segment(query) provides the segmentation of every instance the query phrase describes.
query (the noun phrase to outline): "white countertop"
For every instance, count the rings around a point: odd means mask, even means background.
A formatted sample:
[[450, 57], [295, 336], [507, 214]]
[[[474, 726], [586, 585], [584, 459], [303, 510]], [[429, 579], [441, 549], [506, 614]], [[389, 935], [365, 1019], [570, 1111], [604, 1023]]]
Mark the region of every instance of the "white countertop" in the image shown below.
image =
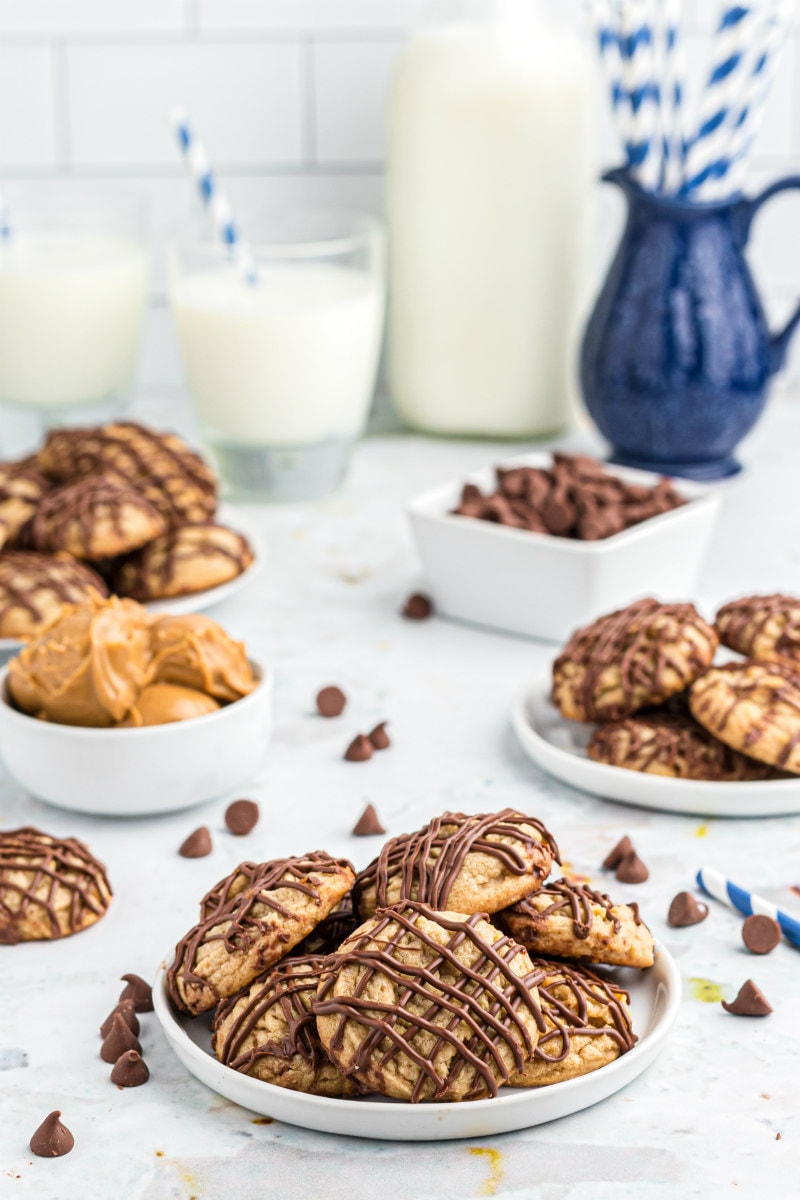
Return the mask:
[[[371, 1197], [442, 1200], [484, 1196], [533, 1200], [654, 1200], [695, 1197], [790, 1195], [800, 1173], [797, 1026], [800, 953], [783, 943], [767, 958], [750, 957], [741, 944], [738, 916], [713, 902], [710, 919], [698, 927], [670, 931], [665, 920], [669, 900], [707, 862], [748, 887], [773, 894], [800, 882], [800, 817], [733, 823], [648, 813], [574, 793], [539, 773], [520, 752], [508, 727], [509, 705], [526, 681], [545, 670], [554, 648], [436, 620], [415, 624], [396, 615], [405, 594], [421, 583], [401, 503], [417, 491], [495, 460], [505, 447], [377, 436], [360, 445], [346, 488], [323, 504], [246, 510], [241, 516], [261, 530], [268, 546], [268, 567], [249, 589], [213, 613], [275, 670], [275, 735], [263, 772], [245, 792], [260, 801], [263, 819], [249, 839], [234, 839], [223, 830], [224, 800], [184, 814], [136, 821], [91, 819], [47, 808], [0, 774], [0, 827], [29, 823], [86, 840], [108, 867], [116, 898], [105, 920], [70, 940], [0, 948], [0, 1197], [36, 1200], [296, 1200]], [[410, 829], [447, 808], [486, 811], [512, 804], [538, 816], [555, 832], [571, 864], [607, 887], [598, 863], [622, 834], [630, 834], [651, 872], [649, 882], [628, 891], [678, 961], [686, 989], [677, 1025], [660, 1060], [629, 1087], [601, 1105], [552, 1124], [483, 1141], [411, 1145], [334, 1138], [274, 1123], [267, 1126], [197, 1083], [171, 1054], [152, 1014], [142, 1016], [142, 1043], [152, 1080], [142, 1088], [118, 1091], [99, 1057], [98, 1025], [117, 1001], [123, 971], [149, 976], [193, 919], [200, 894], [239, 861], [322, 847], [364, 866], [380, 842], [348, 834], [369, 799], [392, 835]], [[779, 399], [745, 450], [751, 469], [730, 487], [716, 540], [697, 597], [706, 608], [748, 590], [800, 590], [799, 406]], [[765, 1020], [738, 1019], [693, 997], [692, 979], [711, 980], [729, 997], [752, 975], [776, 1010]], [[75, 1135], [75, 1150], [61, 1160], [36, 1160], [26, 1148], [33, 1129], [55, 1107]], [[388, 718], [394, 747], [364, 764], [344, 763], [341, 755], [352, 735]], [[313, 714], [313, 695], [325, 683], [340, 683], [351, 700], [343, 718], [326, 722]], [[192, 828], [209, 824], [216, 846], [208, 859], [183, 860], [176, 849]], [[171, 424], [172, 411], [151, 403], [148, 418]]]

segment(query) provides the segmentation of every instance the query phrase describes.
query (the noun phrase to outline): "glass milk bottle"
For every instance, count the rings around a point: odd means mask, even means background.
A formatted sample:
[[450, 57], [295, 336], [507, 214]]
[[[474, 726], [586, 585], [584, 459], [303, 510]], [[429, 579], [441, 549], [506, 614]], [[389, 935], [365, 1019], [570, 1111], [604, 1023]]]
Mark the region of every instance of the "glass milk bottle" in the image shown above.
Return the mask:
[[412, 38], [396, 70], [390, 103], [387, 194], [390, 237], [389, 388], [397, 411], [415, 429], [438, 434], [518, 438], [555, 433], [568, 423], [574, 386], [574, 353], [585, 260], [584, 233], [593, 162], [591, 135], [592, 56], [574, 32], [550, 22], [560, 5], [539, 0], [491, 0], [459, 6], [460, 16], [430, 24]]

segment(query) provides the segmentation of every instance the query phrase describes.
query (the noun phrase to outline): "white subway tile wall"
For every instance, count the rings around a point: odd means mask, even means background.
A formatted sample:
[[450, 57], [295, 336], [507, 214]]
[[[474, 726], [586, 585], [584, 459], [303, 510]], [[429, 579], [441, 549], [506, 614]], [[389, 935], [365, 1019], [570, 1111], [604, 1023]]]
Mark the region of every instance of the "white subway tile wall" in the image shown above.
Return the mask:
[[[384, 121], [391, 73], [409, 31], [431, 5], [431, 0], [0, 0], [0, 186], [12, 204], [23, 204], [26, 192], [41, 193], [56, 179], [68, 190], [95, 184], [122, 191], [138, 190], [150, 204], [154, 264], [151, 306], [138, 380], [144, 389], [180, 384], [180, 365], [164, 293], [163, 248], [168, 231], [197, 216], [196, 203], [171, 139], [166, 115], [174, 102], [188, 106], [235, 204], [243, 210], [334, 204], [381, 213], [383, 200]], [[773, 319], [782, 320], [800, 292], [800, 195], [778, 199], [756, 223], [750, 256]], [[800, 170], [800, 23], [794, 33], [755, 148], [750, 181], [753, 189], [780, 175]], [[618, 237], [622, 213], [619, 197], [598, 186], [594, 273], [598, 280]], [[717, 5], [710, 0], [684, 0], [692, 72], [701, 75]], [[597, 170], [619, 157], [601, 83], [598, 79]], [[578, 23], [584, 19], [580, 0], [545, 0]], [[800, 384], [800, 340], [787, 370], [792, 382]]]

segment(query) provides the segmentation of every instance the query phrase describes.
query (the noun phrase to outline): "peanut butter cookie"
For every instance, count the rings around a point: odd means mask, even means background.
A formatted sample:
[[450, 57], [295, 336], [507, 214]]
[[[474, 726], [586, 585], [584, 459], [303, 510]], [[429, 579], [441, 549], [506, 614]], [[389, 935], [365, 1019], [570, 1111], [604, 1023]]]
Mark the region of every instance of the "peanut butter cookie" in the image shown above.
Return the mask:
[[785, 660], [800, 669], [800, 599], [786, 595], [774, 594], [744, 597], [723, 606], [716, 615], [715, 624], [721, 643], [747, 657], [762, 660]]
[[564, 717], [580, 721], [604, 721], [620, 719], [646, 707], [656, 706], [686, 688], [711, 664], [718, 642], [714, 629], [703, 620], [691, 604], [663, 604], [654, 599], [643, 599], [626, 608], [607, 615], [575, 633], [553, 666], [552, 700]]
[[693, 685], [690, 694], [690, 707], [693, 715], [710, 733], [734, 749], [779, 769], [800, 775], [800, 673], [784, 662], [746, 660], [710, 669]]
[[87, 599], [93, 592], [104, 598], [108, 594], [106, 585], [100, 576], [88, 566], [65, 554], [47, 555], [35, 552], [4, 550], [0, 555], [0, 637], [27, 639], [38, 635], [42, 629], [55, 619], [65, 605], [79, 603]]
[[0, 832], [0, 944], [14, 944], [22, 941], [49, 940], [69, 936], [88, 928], [104, 915], [110, 903], [112, 892], [104, 867], [78, 839], [55, 839], [32, 826]]
[[244, 536], [222, 525], [206, 523], [175, 527], [162, 536], [157, 537], [142, 549], [126, 558], [118, 567], [115, 577], [117, 593], [145, 601], [169, 598], [203, 591], [223, 584], [243, 573], [253, 562], [253, 551]]
[[542, 974], [534, 971], [527, 952], [480, 916], [435, 911], [423, 904], [405, 901], [376, 914], [348, 938], [338, 953], [325, 959], [314, 1009], [320, 1037], [330, 1059], [361, 1089], [409, 1101], [466, 1101], [497, 1094], [498, 1087], [526, 1066], [545, 1027], [535, 988]]
[[26, 542], [36, 550], [49, 552], [64, 551], [77, 558], [96, 561], [115, 557], [135, 550], [156, 538], [165, 531], [165, 521], [157, 509], [142, 495], [133, 488], [115, 480], [98, 476], [84, 479], [70, 485], [56, 489], [43, 498], [24, 534]]
[[29, 458], [21, 461], [0, 464], [0, 547], [14, 545], [21, 530], [34, 514], [42, 498], [50, 489], [52, 485]]

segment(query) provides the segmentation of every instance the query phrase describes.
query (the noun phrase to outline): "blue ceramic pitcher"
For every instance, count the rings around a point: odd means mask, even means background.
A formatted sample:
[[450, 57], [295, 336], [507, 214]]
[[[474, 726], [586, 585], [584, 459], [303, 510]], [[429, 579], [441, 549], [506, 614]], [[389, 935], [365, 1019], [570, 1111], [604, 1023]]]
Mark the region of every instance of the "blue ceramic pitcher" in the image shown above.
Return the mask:
[[622, 187], [628, 201], [628, 217], [622, 240], [585, 331], [581, 354], [581, 379], [585, 403], [598, 428], [613, 446], [613, 462], [704, 480], [726, 477], [741, 469], [732, 451], [757, 420], [765, 404], [770, 380], [784, 363], [788, 344], [800, 320], [800, 306], [782, 331], [770, 335], [760, 298], [743, 253], [755, 214], [770, 197], [786, 189], [800, 188], [800, 174], [779, 180], [751, 200], [740, 195], [721, 203], [695, 203], [645, 192], [623, 169], [609, 171], [603, 178]]

